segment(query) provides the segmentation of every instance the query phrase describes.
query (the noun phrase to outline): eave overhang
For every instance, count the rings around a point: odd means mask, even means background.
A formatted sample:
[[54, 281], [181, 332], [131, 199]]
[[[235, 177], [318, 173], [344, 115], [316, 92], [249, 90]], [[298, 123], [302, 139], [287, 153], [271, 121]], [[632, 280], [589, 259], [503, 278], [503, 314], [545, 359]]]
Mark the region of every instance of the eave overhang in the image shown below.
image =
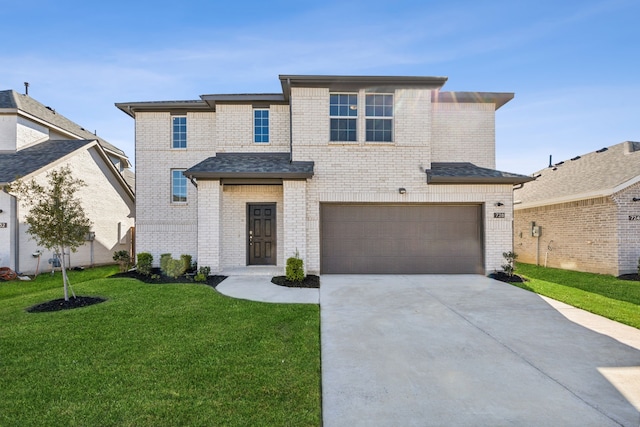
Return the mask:
[[432, 163], [431, 169], [426, 171], [427, 179], [427, 184], [519, 184], [528, 182], [535, 179], [529, 176], [500, 171], [492, 169], [479, 167], [471, 163], [466, 162], [454, 163], [446, 163]]
[[281, 182], [283, 180], [303, 180], [312, 178], [314, 173], [314, 161], [290, 161], [290, 153], [219, 153], [214, 157], [210, 157], [183, 172], [188, 179], [225, 180], [230, 184], [234, 180], [238, 183], [247, 183], [259, 180], [266, 180], [273, 183]]

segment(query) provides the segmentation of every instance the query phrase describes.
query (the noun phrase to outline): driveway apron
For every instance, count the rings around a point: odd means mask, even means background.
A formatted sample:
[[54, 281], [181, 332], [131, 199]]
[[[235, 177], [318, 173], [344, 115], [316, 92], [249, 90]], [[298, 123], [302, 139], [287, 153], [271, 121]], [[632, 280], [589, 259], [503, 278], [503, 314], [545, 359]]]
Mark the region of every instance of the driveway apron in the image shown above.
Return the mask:
[[640, 351], [570, 321], [538, 295], [480, 275], [418, 275], [414, 276], [358, 275], [324, 275], [320, 291], [321, 321], [323, 427], [359, 426], [640, 426], [640, 415], [623, 383], [611, 379], [621, 377], [609, 373], [633, 372], [636, 382], [630, 386], [637, 391]]

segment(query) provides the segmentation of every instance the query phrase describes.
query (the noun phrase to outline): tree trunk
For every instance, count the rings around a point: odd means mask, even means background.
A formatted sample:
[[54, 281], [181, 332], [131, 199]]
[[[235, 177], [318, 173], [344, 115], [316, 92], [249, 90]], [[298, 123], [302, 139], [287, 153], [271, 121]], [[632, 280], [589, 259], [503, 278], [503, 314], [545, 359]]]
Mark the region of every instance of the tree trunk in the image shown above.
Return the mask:
[[59, 256], [63, 280], [64, 298], [65, 301], [69, 301], [68, 282], [68, 278], [67, 278], [65, 262], [64, 255], [64, 249], [62, 248], [60, 252], [60, 256]]

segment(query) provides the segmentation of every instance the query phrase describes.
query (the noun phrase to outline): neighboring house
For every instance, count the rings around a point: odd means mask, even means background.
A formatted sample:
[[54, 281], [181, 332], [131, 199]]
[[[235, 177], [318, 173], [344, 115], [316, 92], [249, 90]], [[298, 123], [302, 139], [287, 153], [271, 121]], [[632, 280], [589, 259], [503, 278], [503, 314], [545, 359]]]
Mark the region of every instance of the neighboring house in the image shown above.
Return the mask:
[[[129, 169], [130, 163], [125, 153], [25, 94], [19, 94], [12, 90], [0, 91], [0, 189], [18, 178], [33, 179], [45, 185], [47, 172], [67, 165], [72, 169], [73, 177], [81, 179], [87, 184], [78, 193], [85, 211], [93, 224], [86, 243], [76, 253], [65, 254], [71, 266], [85, 266], [113, 263], [113, 252], [117, 250], [132, 250], [135, 208], [133, 191], [134, 175]], [[0, 266], [8, 267], [25, 274], [52, 268], [48, 263], [54, 254], [37, 245], [29, 233], [24, 218], [28, 211], [26, 206], [9, 193], [0, 190]]]
[[440, 92], [446, 77], [340, 76], [280, 75], [282, 94], [201, 95], [200, 100], [120, 103], [115, 105], [136, 120], [137, 251], [152, 253], [156, 266], [162, 253], [191, 254], [198, 263], [218, 272], [243, 266], [272, 265], [284, 268], [287, 258], [299, 254], [308, 273], [484, 273], [501, 269], [502, 253], [512, 249], [512, 186], [532, 178], [495, 170], [495, 111], [513, 98], [513, 93]]
[[640, 252], [640, 143], [628, 141], [558, 163], [534, 174], [535, 180], [525, 184], [514, 192], [515, 205], [514, 246], [519, 261], [559, 268], [589, 272], [617, 275], [637, 272]]

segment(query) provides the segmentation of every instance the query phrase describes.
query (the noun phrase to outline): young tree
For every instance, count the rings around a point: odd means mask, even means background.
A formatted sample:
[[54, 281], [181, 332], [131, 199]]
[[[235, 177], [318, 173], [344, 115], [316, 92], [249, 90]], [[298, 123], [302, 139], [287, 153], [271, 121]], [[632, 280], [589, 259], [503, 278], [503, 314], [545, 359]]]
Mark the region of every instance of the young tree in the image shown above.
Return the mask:
[[75, 196], [76, 192], [82, 187], [87, 185], [82, 180], [73, 178], [71, 168], [67, 166], [47, 173], [47, 186], [42, 186], [32, 179], [28, 182], [17, 180], [9, 186], [8, 190], [16, 195], [22, 203], [29, 207], [29, 212], [24, 218], [29, 227], [27, 232], [33, 236], [38, 244], [54, 251], [60, 259], [63, 279], [64, 299], [69, 301], [69, 281], [67, 276], [64, 253], [65, 247], [74, 252], [84, 243], [87, 234], [90, 230], [91, 222], [86, 215], [79, 200]]

